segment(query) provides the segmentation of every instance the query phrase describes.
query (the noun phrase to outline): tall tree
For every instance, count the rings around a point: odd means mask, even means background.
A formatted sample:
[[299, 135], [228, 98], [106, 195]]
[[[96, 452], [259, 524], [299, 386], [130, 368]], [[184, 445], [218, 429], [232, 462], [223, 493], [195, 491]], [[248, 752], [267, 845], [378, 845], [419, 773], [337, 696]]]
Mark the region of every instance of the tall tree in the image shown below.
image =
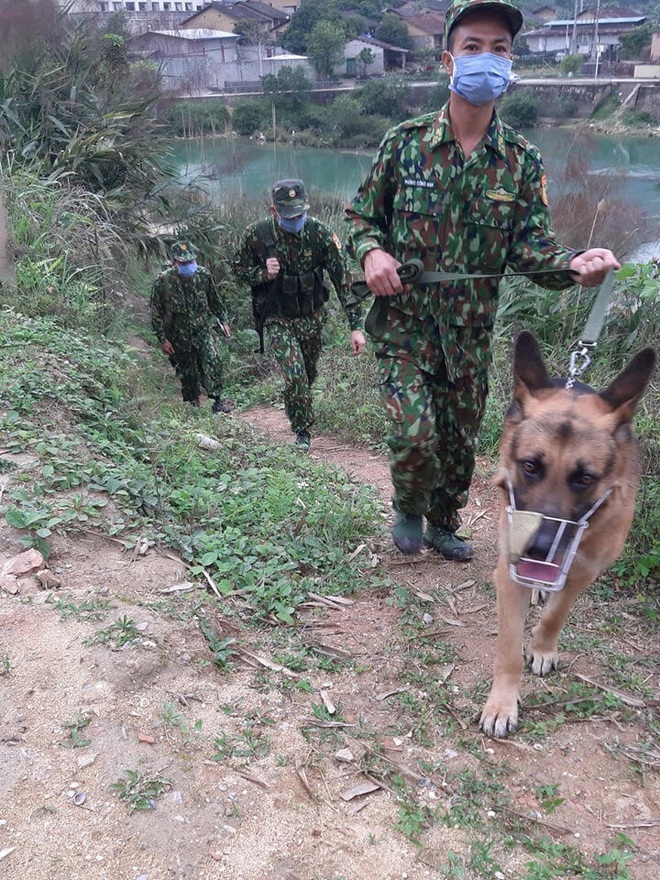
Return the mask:
[[344, 56], [346, 37], [343, 27], [338, 27], [331, 22], [322, 20], [315, 25], [307, 41], [307, 53], [319, 76], [325, 78], [330, 78], [333, 74], [334, 67], [341, 62]]
[[295, 13], [281, 39], [282, 46], [290, 52], [298, 54], [307, 54], [308, 41], [316, 24], [321, 21], [330, 21], [343, 30], [343, 24], [340, 12], [326, 0], [302, 0], [301, 5]]

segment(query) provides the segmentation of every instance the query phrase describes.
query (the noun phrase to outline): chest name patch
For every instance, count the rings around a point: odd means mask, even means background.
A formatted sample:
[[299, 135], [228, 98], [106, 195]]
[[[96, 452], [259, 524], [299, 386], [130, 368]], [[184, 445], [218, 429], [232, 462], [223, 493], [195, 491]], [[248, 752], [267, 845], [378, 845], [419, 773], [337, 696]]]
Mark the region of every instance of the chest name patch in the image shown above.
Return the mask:
[[406, 178], [404, 181], [404, 185], [409, 186], [421, 188], [434, 189], [436, 186], [435, 182], [430, 180]]

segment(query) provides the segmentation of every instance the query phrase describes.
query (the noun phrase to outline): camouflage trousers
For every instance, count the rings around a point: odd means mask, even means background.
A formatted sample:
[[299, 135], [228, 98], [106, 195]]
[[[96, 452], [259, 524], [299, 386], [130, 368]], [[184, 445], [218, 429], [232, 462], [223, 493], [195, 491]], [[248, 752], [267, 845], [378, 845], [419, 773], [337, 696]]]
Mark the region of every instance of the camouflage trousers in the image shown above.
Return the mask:
[[458, 511], [466, 505], [475, 462], [476, 436], [484, 414], [488, 388], [487, 376], [490, 360], [490, 328], [449, 326], [441, 328], [430, 318], [422, 321], [390, 307], [387, 330], [374, 341], [380, 377], [381, 401], [390, 425], [388, 440], [391, 476], [395, 494], [394, 505], [403, 512], [426, 516], [429, 521], [455, 531], [462, 523]]
[[224, 354], [220, 341], [214, 332], [210, 332], [196, 341], [172, 335], [170, 340], [174, 348], [174, 355], [169, 358], [181, 382], [181, 391], [183, 400], [189, 402], [197, 400], [203, 387], [210, 398], [218, 398], [222, 395], [224, 364]]
[[322, 338], [325, 310], [320, 308], [314, 315], [292, 319], [277, 319], [269, 321], [266, 326], [269, 344], [282, 371], [284, 380], [284, 400], [285, 410], [293, 432], [298, 433], [308, 430], [313, 423], [312, 396], [311, 387], [317, 376], [317, 366], [322, 348]]

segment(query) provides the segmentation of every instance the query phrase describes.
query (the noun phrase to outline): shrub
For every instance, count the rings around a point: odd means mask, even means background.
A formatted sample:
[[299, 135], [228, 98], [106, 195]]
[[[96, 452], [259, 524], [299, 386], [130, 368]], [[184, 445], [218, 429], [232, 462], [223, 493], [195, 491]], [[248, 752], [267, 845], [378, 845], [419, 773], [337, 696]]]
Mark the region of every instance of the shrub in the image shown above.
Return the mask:
[[386, 116], [396, 122], [403, 120], [410, 114], [410, 87], [404, 80], [398, 77], [390, 77], [383, 79], [369, 81], [356, 93], [365, 114]]
[[254, 100], [247, 99], [236, 102], [232, 109], [231, 118], [233, 128], [238, 134], [245, 135], [251, 135], [261, 130], [269, 124], [270, 115], [266, 111], [264, 102], [260, 100]]
[[560, 62], [560, 71], [561, 75], [576, 74], [581, 70], [583, 60], [581, 54], [565, 54]]
[[515, 128], [529, 128], [533, 127], [537, 124], [539, 113], [539, 100], [530, 91], [522, 90], [504, 98], [500, 106], [500, 114], [503, 120]]
[[553, 106], [554, 115], [557, 119], [562, 120], [576, 116], [578, 111], [578, 105], [577, 100], [572, 96], [566, 95], [560, 97]]
[[228, 109], [221, 101], [206, 100], [194, 102], [174, 102], [160, 115], [163, 122], [167, 124], [175, 135], [181, 137], [199, 137], [205, 134], [215, 135], [221, 133], [227, 129], [230, 123], [230, 114]]
[[636, 110], [632, 108], [628, 108], [623, 111], [622, 120], [625, 125], [632, 127], [641, 127], [656, 126], [658, 122], [657, 118], [649, 112]]

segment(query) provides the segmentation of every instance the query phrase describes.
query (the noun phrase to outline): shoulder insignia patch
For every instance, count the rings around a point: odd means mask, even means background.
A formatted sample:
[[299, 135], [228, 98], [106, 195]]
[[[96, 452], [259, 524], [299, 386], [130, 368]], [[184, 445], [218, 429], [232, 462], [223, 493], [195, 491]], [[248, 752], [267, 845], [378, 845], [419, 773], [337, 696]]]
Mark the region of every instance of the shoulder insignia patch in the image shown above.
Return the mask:
[[541, 177], [540, 188], [540, 198], [542, 202], [546, 207], [549, 205], [549, 201], [547, 189], [547, 177], [544, 172]]

